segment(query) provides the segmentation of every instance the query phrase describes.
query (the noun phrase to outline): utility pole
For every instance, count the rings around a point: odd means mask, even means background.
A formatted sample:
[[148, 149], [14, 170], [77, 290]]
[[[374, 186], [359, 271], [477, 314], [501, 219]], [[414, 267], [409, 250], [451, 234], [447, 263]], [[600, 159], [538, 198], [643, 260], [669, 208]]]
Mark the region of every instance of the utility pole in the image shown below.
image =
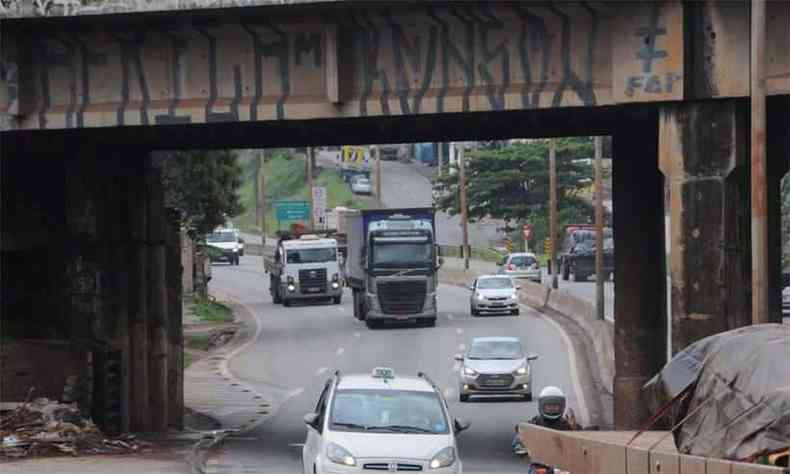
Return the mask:
[[442, 172], [443, 150], [443, 143], [438, 143], [437, 152], [437, 172], [438, 176], [442, 176]]
[[314, 163], [314, 151], [313, 147], [307, 147], [307, 176], [308, 182], [310, 211], [309, 214], [309, 228], [313, 230], [315, 226], [314, 211], [314, 195], [313, 197], [314, 187], [313, 173]]
[[550, 139], [549, 158], [549, 164], [550, 168], [549, 172], [550, 184], [550, 239], [551, 243], [550, 262], [552, 270], [552, 289], [558, 289], [558, 276], [559, 270], [556, 263], [556, 247], [557, 225], [557, 188], [556, 165], [556, 139]]
[[464, 264], [464, 270], [469, 270], [469, 255], [468, 232], [468, 216], [467, 195], [465, 171], [465, 146], [462, 145], [458, 151], [459, 181], [460, 204], [461, 212], [462, 238], [462, 244]]
[[[765, 0], [752, 0], [751, 5], [751, 122], [751, 226], [752, 268], [752, 323], [757, 324], [771, 322], [767, 276], [769, 267], [768, 258], [767, 191], [767, 167], [765, 134], [766, 130], [766, 103], [764, 79], [765, 51], [766, 43]], [[775, 287], [771, 290], [778, 291]]]
[[382, 201], [381, 190], [381, 167], [380, 150], [378, 145], [374, 145], [375, 163], [374, 162], [375, 170], [375, 194], [379, 204], [379, 207], [383, 207]]
[[266, 232], [266, 224], [265, 220], [266, 210], [266, 199], [265, 176], [264, 168], [265, 160], [265, 150], [259, 150], [258, 155], [258, 172], [256, 177], [258, 184], [258, 212], [256, 216], [258, 222], [257, 223], [260, 230], [261, 244], [265, 246]]
[[602, 137], [596, 136], [594, 140], [595, 152], [594, 168], [595, 204], [596, 249], [596, 311], [597, 319], [604, 320], [605, 310], [604, 285], [603, 258], [604, 260], [603, 237], [603, 223], [604, 219], [603, 204], [602, 152]]

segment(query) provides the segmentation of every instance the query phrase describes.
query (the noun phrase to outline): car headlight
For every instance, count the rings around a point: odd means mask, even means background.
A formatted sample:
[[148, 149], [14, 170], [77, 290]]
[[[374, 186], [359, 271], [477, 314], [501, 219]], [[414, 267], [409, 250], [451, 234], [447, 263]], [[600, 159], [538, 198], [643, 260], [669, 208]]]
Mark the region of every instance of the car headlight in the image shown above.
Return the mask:
[[356, 459], [347, 450], [340, 446], [334, 443], [330, 443], [327, 447], [326, 455], [331, 461], [335, 463], [340, 464], [347, 466], [356, 466]]
[[430, 461], [429, 466], [432, 469], [437, 469], [447, 467], [452, 465], [455, 461], [455, 449], [451, 446], [443, 449], [436, 454]]
[[238, 247], [233, 247], [232, 250], [234, 252], [238, 252], [239, 248], [238, 250]]
[[525, 375], [529, 373], [529, 370], [527, 366], [525, 365], [520, 367], [515, 371], [516, 376], [517, 375]]
[[478, 293], [476, 296], [476, 299], [479, 301], [485, 301], [486, 298], [481, 294]]
[[287, 287], [288, 291], [293, 292], [295, 291], [295, 285], [291, 284], [290, 283]]
[[464, 367], [463, 370], [464, 375], [471, 376], [476, 376], [477, 374], [477, 372], [473, 369], [469, 367]]
[[339, 283], [337, 281], [333, 281], [331, 285], [333, 289], [338, 289], [339, 287]]

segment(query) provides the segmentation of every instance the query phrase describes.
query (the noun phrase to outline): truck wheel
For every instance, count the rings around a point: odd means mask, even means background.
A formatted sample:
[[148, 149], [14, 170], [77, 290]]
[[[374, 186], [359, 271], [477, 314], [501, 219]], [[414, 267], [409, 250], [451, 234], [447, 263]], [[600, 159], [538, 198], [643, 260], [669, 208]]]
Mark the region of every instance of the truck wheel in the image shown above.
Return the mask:
[[274, 278], [274, 276], [270, 276], [270, 292], [272, 296], [272, 302], [275, 304], [280, 304], [282, 301], [279, 288], [280, 288], [279, 279]]
[[378, 327], [378, 323], [372, 320], [366, 320], [366, 326], [370, 329], [374, 329]]
[[235, 255], [234, 260], [234, 265], [238, 266], [240, 263], [240, 257], [239, 255]]
[[342, 296], [335, 296], [337, 297], [333, 297], [332, 300], [334, 304], [341, 304], [342, 300]]
[[564, 281], [568, 281], [570, 276], [570, 269], [567, 263], [563, 263], [561, 268], [562, 270], [562, 277]]
[[290, 307], [292, 302], [288, 299], [283, 299], [282, 302], [283, 306], [286, 307]]
[[427, 319], [423, 319], [422, 324], [425, 327], [435, 327], [436, 325], [436, 319], [434, 318], [425, 318]]
[[577, 271], [575, 272], [574, 273], [574, 281], [577, 282], [583, 282], [587, 280], [588, 275], [585, 274]]

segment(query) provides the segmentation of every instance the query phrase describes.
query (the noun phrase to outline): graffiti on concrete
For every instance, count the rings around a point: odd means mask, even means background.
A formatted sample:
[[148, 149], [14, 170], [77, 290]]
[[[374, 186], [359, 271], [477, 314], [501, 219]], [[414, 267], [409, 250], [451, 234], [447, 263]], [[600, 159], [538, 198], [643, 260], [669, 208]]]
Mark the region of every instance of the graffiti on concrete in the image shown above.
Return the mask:
[[[207, 19], [191, 24], [168, 22], [158, 25], [131, 24], [103, 32], [97, 23], [87, 30], [48, 31], [37, 36], [32, 96], [36, 105], [37, 128], [69, 128], [90, 126], [174, 124], [292, 119], [296, 108], [325, 99], [323, 23], [332, 19], [261, 16], [242, 16]], [[344, 69], [341, 98], [347, 112], [358, 116], [502, 110], [600, 104], [596, 83], [610, 88], [611, 69], [606, 62], [595, 64], [599, 49], [608, 39], [606, 28], [601, 28], [601, 14], [587, 3], [539, 6], [523, 3], [501, 5], [484, 3], [429, 4], [414, 12], [395, 8], [353, 8], [339, 19], [340, 67]], [[660, 57], [660, 49], [649, 54]]]
[[661, 5], [654, 4], [651, 12], [649, 25], [639, 27], [634, 32], [634, 36], [641, 38], [643, 43], [642, 47], [635, 52], [635, 59], [642, 64], [642, 74], [627, 77], [625, 95], [632, 98], [637, 90], [650, 94], [672, 93], [676, 83], [682, 79], [681, 75], [674, 72], [659, 74], [653, 73], [653, 65], [655, 61], [667, 59], [668, 55], [667, 51], [656, 47], [656, 39], [667, 34], [667, 29], [659, 24], [660, 11]]

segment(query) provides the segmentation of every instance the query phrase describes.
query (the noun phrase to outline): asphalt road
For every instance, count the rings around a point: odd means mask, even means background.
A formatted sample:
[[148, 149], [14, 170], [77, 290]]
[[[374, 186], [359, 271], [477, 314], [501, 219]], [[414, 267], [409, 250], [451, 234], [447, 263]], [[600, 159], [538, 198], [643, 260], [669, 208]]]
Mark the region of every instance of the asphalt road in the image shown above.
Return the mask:
[[509, 452], [515, 423], [536, 414], [536, 403], [510, 400], [484, 401], [460, 404], [458, 400], [454, 357], [474, 335], [519, 335], [527, 351], [541, 356], [533, 365], [535, 392], [547, 384], [560, 386], [568, 396], [569, 406], [581, 415], [565, 340], [555, 325], [536, 313], [523, 308], [521, 316], [493, 316], [473, 318], [468, 313], [468, 291], [458, 287], [441, 286], [439, 297], [440, 316], [436, 328], [405, 327], [370, 330], [353, 318], [348, 293], [341, 305], [315, 304], [286, 308], [271, 303], [259, 257], [242, 257], [240, 266], [214, 265], [211, 285], [245, 304], [254, 314], [262, 328], [259, 339], [230, 363], [230, 370], [240, 379], [268, 397], [273, 409], [268, 418], [248, 433], [227, 440], [214, 468], [220, 473], [300, 473], [300, 445], [306, 439], [302, 416], [313, 409], [320, 389], [336, 368], [345, 373], [368, 373], [374, 366], [392, 366], [398, 374], [427, 373], [444, 389], [453, 416], [471, 421], [472, 428], [459, 436], [460, 454], [467, 473], [523, 473], [525, 466]]

